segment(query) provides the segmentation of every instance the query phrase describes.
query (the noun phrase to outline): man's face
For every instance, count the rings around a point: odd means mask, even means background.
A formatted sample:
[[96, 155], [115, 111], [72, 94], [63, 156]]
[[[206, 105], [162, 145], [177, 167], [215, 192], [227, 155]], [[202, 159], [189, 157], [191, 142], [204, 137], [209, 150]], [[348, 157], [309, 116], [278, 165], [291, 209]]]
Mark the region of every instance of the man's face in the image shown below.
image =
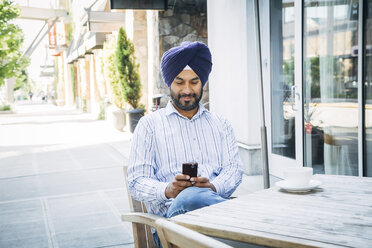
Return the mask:
[[180, 109], [184, 111], [188, 111], [193, 110], [199, 106], [199, 103], [202, 97], [203, 90], [202, 89], [202, 84], [199, 77], [194, 71], [190, 70], [183, 70], [173, 81], [170, 87], [171, 93], [171, 97], [175, 105]]

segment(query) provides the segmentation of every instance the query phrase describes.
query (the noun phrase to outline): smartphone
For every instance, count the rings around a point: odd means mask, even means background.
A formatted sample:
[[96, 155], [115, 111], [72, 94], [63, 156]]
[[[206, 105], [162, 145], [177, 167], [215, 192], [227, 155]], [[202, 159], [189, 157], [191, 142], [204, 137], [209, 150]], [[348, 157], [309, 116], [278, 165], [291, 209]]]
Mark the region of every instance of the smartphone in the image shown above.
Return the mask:
[[183, 163], [182, 172], [183, 174], [188, 175], [191, 177], [197, 177], [197, 175], [198, 163]]

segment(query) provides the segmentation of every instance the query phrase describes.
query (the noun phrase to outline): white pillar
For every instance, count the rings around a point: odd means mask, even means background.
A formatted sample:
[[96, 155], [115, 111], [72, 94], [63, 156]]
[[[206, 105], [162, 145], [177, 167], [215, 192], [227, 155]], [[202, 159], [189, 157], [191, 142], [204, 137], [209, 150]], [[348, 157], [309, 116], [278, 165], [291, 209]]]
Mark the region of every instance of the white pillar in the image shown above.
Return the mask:
[[89, 77], [90, 89], [91, 113], [95, 115], [96, 116], [98, 116], [99, 110], [99, 102], [96, 102], [96, 89], [95, 85], [96, 80], [95, 73], [95, 59], [94, 55], [88, 55], [89, 61], [89, 72], [90, 76]]
[[147, 10], [147, 28], [148, 56], [148, 109], [151, 110], [152, 104], [153, 93], [155, 81], [153, 67], [154, 69], [154, 40], [153, 36], [155, 38], [153, 24], [154, 26], [154, 11], [152, 10]]
[[133, 41], [133, 35], [134, 31], [133, 28], [134, 18], [134, 14], [133, 10], [126, 10], [125, 13], [125, 27], [126, 33], [129, 39]]
[[67, 53], [63, 52], [62, 55], [63, 73], [65, 97], [65, 104], [66, 106], [70, 106], [72, 101], [72, 94], [70, 94], [71, 88], [71, 77], [69, 67], [67, 63], [66, 54]]

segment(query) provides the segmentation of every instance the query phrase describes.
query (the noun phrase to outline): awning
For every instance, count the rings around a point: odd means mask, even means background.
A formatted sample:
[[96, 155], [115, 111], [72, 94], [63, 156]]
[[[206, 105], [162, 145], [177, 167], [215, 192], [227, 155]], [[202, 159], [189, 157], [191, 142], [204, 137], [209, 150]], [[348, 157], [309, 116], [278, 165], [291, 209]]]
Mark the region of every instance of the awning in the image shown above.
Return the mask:
[[22, 6], [23, 5], [19, 6], [20, 10], [20, 16], [17, 18], [24, 19], [42, 20], [45, 21], [52, 20], [58, 17], [59, 18], [65, 20], [69, 19], [68, 18], [68, 14], [66, 10], [62, 9], [39, 8], [34, 7]]
[[105, 41], [106, 35], [107, 33], [83, 32], [85, 33], [81, 34], [80, 34], [78, 39], [73, 39], [68, 49], [67, 56], [67, 62], [70, 64], [77, 60], [79, 58], [83, 58], [86, 54], [90, 54], [92, 53], [94, 49], [102, 49]]
[[85, 43], [85, 48], [87, 52], [90, 52], [94, 50], [95, 49], [102, 49], [103, 47], [103, 45], [106, 39], [106, 35], [110, 33], [103, 33], [89, 32], [86, 34]]
[[92, 32], [101, 33], [105, 33], [109, 32], [118, 31], [120, 27], [124, 25], [125, 19], [125, 13], [121, 12], [115, 12], [95, 11], [91, 11], [87, 9], [85, 14], [81, 20], [80, 25], [82, 26], [86, 26], [88, 30], [88, 31]]
[[125, 14], [121, 12], [88, 11], [87, 9], [86, 14], [82, 19], [80, 23], [81, 31], [79, 35], [72, 40], [68, 49], [67, 56], [67, 61], [71, 64], [79, 58], [81, 58], [90, 53], [95, 49], [102, 49], [104, 43], [106, 39], [106, 35], [119, 30], [120, 26], [124, 25], [125, 18]]

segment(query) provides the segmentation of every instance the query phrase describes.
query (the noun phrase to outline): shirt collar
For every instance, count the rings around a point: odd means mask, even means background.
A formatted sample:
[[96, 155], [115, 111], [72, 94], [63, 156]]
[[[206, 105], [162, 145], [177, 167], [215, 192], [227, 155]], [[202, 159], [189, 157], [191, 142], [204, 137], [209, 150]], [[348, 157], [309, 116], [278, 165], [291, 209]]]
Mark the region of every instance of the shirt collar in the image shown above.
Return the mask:
[[[180, 114], [177, 110], [173, 105], [171, 101], [169, 101], [166, 107], [166, 115], [176, 114], [180, 116], [181, 117], [188, 119], [188, 118]], [[199, 104], [199, 108], [197, 113], [193, 116], [191, 120], [193, 120], [199, 118], [203, 113], [208, 111], [200, 102]]]

